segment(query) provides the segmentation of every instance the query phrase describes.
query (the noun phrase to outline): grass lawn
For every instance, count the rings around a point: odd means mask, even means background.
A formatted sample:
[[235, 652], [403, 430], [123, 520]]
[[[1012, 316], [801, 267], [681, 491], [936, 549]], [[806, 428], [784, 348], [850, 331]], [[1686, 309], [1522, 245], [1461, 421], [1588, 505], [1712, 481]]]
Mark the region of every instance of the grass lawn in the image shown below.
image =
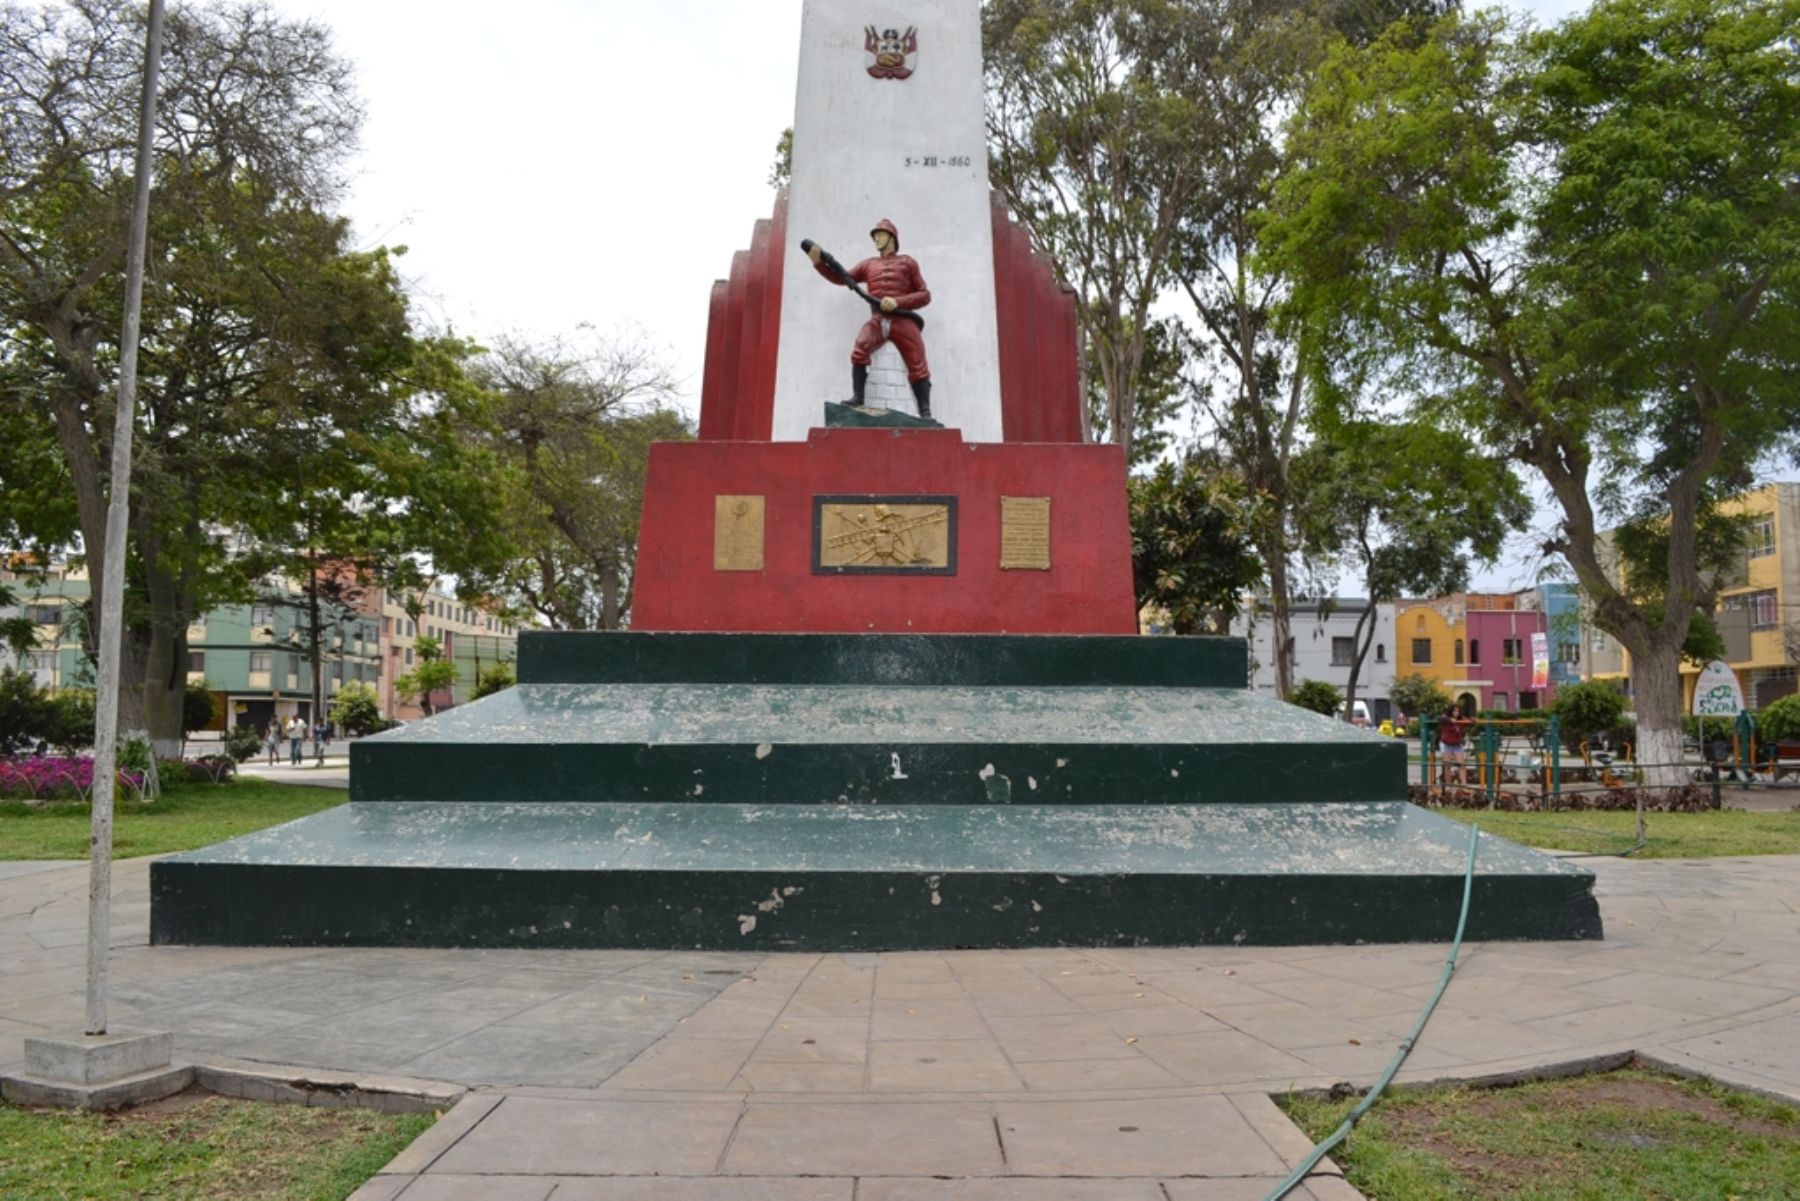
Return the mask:
[[[242, 778], [222, 785], [186, 784], [149, 803], [119, 798], [115, 811], [114, 854], [120, 858], [193, 849], [343, 804], [348, 794], [339, 789], [275, 784], [252, 778]], [[50, 802], [37, 807], [9, 800], [0, 804], [0, 860], [43, 859], [85, 859], [89, 854], [90, 809], [84, 802]]]
[[[1800, 853], [1800, 812], [1752, 812], [1726, 810], [1695, 813], [1647, 813], [1648, 846], [1633, 858], [1691, 858]], [[1636, 841], [1636, 814], [1630, 811], [1516, 812], [1445, 808], [1432, 810], [1455, 820], [1478, 823], [1484, 831], [1527, 845], [1590, 853], [1617, 853], [1629, 849]]]
[[193, 1092], [112, 1116], [26, 1110], [0, 1103], [0, 1195], [10, 1199], [156, 1199], [257, 1198], [261, 1201], [342, 1201], [433, 1123], [435, 1117], [261, 1104]]
[[[1700, 1081], [1677, 1080], [1638, 1069], [1506, 1088], [1406, 1090], [1385, 1095], [1334, 1154], [1352, 1184], [1376, 1201], [1438, 1201], [1442, 1199], [1525, 1199], [1529, 1201], [1609, 1201], [1614, 1198], [1683, 1200], [1800, 1198], [1800, 1110]], [[1283, 1108], [1315, 1141], [1333, 1132], [1356, 1102], [1281, 1097]]]

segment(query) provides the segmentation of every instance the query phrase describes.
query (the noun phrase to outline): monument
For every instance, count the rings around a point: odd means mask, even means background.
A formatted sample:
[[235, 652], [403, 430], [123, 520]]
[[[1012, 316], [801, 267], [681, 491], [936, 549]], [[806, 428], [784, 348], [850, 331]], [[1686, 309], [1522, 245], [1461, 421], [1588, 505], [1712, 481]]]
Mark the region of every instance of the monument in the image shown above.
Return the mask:
[[[1073, 299], [990, 190], [985, 173], [978, 0], [849, 5], [808, 0], [804, 14], [791, 184], [712, 292], [698, 440], [652, 448], [629, 633], [526, 633], [516, 688], [353, 746], [350, 805], [152, 866], [152, 939], [158, 943], [694, 948], [786, 950], [1446, 940], [1463, 894], [1466, 828], [1406, 804], [1406, 746], [1250, 693], [1242, 640], [1139, 637], [1133, 596], [1123, 454], [1084, 441]], [[1484, 836], [1468, 933], [1473, 939], [1598, 937], [1591, 873]]]

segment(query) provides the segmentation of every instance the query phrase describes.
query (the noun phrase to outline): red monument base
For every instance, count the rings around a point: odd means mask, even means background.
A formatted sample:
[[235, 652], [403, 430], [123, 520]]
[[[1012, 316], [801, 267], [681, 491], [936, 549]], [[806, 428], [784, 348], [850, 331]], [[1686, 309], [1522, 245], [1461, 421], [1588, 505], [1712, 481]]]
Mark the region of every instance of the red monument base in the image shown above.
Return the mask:
[[655, 444], [651, 451], [632, 601], [632, 628], [647, 631], [1125, 634], [1136, 633], [1124, 456], [1117, 446], [1074, 443], [965, 443], [957, 430], [815, 429], [806, 442], [705, 441]]

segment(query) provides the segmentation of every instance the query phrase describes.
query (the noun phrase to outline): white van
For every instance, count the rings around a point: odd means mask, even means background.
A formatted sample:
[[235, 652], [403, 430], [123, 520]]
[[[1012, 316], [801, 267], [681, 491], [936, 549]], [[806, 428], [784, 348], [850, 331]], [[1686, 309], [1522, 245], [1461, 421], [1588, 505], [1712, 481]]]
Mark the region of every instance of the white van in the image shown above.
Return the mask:
[[1358, 727], [1366, 728], [1371, 724], [1369, 707], [1366, 702], [1360, 699], [1354, 702], [1354, 709], [1346, 718], [1346, 709], [1344, 704], [1340, 703], [1337, 710], [1337, 718], [1341, 721], [1347, 720], [1352, 724]]

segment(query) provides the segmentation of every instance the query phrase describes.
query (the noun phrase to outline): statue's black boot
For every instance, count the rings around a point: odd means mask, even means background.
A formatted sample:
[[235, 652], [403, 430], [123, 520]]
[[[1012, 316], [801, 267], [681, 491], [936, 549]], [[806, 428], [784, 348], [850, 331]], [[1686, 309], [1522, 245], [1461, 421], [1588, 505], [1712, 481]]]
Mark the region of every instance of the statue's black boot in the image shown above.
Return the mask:
[[930, 407], [931, 382], [928, 378], [911, 382], [911, 389], [915, 398], [919, 417], [928, 420], [932, 419]]
[[868, 367], [864, 365], [853, 365], [852, 376], [852, 385], [853, 393], [851, 398], [843, 403], [849, 406], [860, 407], [864, 405]]

